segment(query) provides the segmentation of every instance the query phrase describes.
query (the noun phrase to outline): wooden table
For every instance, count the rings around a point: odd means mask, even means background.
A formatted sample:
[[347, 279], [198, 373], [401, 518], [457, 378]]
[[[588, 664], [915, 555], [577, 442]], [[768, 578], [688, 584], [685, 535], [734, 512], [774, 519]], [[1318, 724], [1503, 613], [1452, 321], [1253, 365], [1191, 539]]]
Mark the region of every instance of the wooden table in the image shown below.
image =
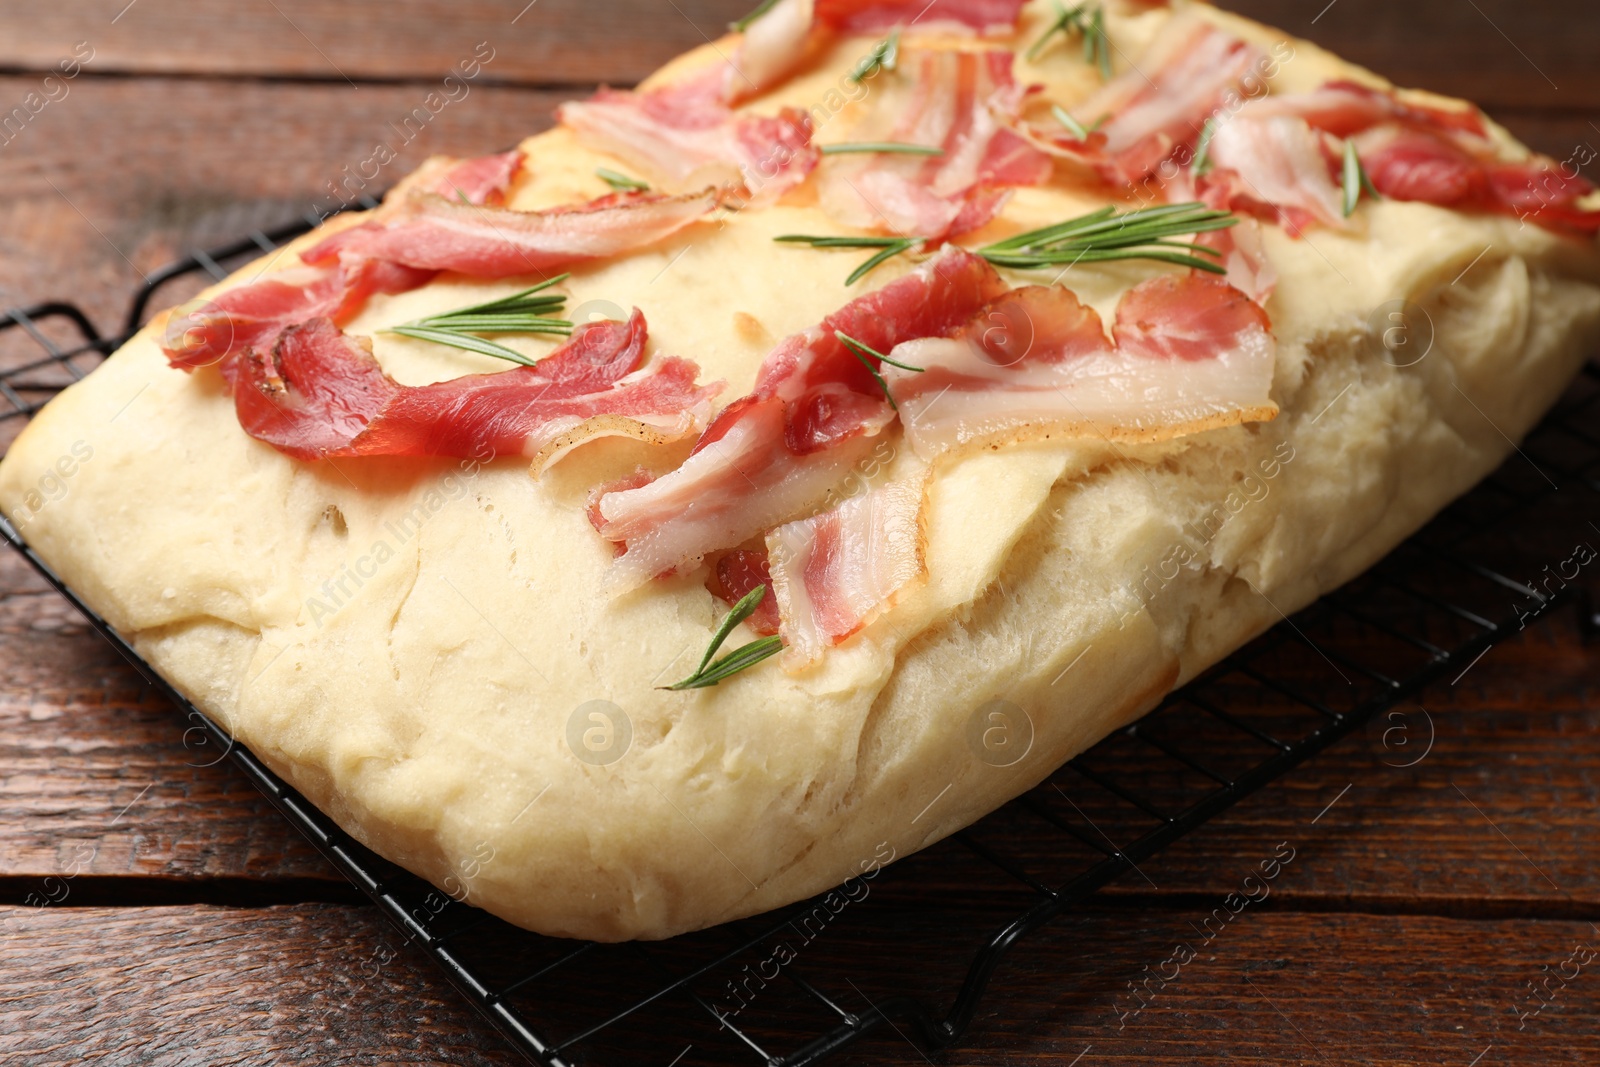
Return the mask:
[[[1552, 974], [1578, 944], [1600, 949], [1600, 668], [1570, 609], [1548, 614], [1457, 679], [1422, 695], [1439, 731], [1430, 757], [1409, 770], [1384, 766], [1361, 737], [1350, 739], [1146, 865], [1147, 881], [1123, 881], [1019, 950], [1001, 974], [966, 1047], [936, 1061], [963, 1064], [1375, 1063], [1475, 1065], [1600, 1062], [1600, 976], [1592, 967], [1527, 1020], [1528, 984]], [[0, 1061], [31, 1064], [520, 1063], [440, 976], [228, 766], [185, 744], [184, 723], [9, 551], [0, 565]], [[38, 113], [0, 138], [0, 305], [72, 298], [111, 330], [140, 276], [172, 257], [299, 214], [359, 161], [484, 41], [494, 54], [467, 94], [438, 113], [373, 186], [387, 184], [430, 152], [480, 153], [548, 125], [552, 105], [601, 81], [626, 85], [740, 14], [747, 0], [496, 0], [317, 3], [303, 0], [60, 0], [50, 4], [4, 0], [0, 4], [0, 110], [21, 103], [62, 60], [93, 55]], [[1590, 4], [1557, 0], [1239, 0], [1231, 6], [1324, 44], [1403, 82], [1474, 98], [1526, 141], [1561, 160], [1600, 140], [1600, 25]], [[1276, 888], [1137, 1016], [1125, 1019], [1126, 987], [1281, 841], [1298, 857]], [[913, 1063], [924, 1057], [887, 1030], [842, 1057], [846, 1063]]]

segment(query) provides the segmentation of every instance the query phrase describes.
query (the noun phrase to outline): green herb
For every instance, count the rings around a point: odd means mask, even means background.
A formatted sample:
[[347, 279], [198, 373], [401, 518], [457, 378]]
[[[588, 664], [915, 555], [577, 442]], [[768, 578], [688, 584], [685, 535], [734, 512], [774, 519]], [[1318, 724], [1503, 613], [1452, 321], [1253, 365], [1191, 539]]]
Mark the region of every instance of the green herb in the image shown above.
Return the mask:
[[920, 373], [925, 372], [925, 368], [918, 367], [897, 361], [888, 356], [878, 352], [862, 342], [836, 330], [835, 334], [837, 339], [854, 350], [860, 356], [869, 356], [889, 365], [908, 371]]
[[773, 239], [779, 243], [804, 243], [816, 248], [845, 248], [850, 249], [875, 248], [880, 250], [855, 268], [845, 280], [846, 285], [852, 285], [885, 261], [925, 243], [925, 239], [920, 237], [877, 237], [782, 235]]
[[1382, 199], [1373, 186], [1358, 156], [1353, 141], [1347, 140], [1344, 146], [1344, 154], [1342, 180], [1343, 192], [1343, 215], [1347, 218], [1353, 214], [1363, 192], [1367, 193], [1372, 199]]
[[898, 142], [842, 142], [819, 146], [819, 152], [824, 155], [833, 155], [851, 153], [889, 153], [933, 156], [942, 155], [945, 150], [941, 147]]
[[[1174, 240], [1170, 238], [1224, 229], [1239, 222], [1231, 212], [1211, 209], [1198, 201], [1121, 213], [1109, 206], [1074, 219], [1031, 231], [972, 251], [994, 265], [1019, 269], [1035, 269], [1089, 262], [1141, 259], [1165, 262], [1225, 275], [1217, 250]], [[785, 235], [774, 239], [781, 242], [808, 244], [817, 248], [876, 248], [881, 250], [848, 276], [849, 285], [886, 260], [927, 242], [925, 238]]]
[[531, 366], [538, 362], [514, 350], [476, 335], [510, 333], [570, 334], [574, 325], [571, 321], [549, 316], [561, 312], [566, 296], [559, 294], [534, 295], [567, 279], [569, 274], [563, 274], [506, 297], [418, 319], [389, 328], [385, 331]]
[[1051, 109], [1054, 117], [1077, 141], [1086, 141], [1090, 135], [1091, 131], [1085, 127], [1060, 105], [1053, 104]]
[[738, 20], [730, 24], [731, 29], [742, 32], [758, 19], [770, 11], [777, 4], [778, 0], [764, 0], [756, 8]]
[[595, 169], [595, 174], [609, 185], [614, 191], [621, 192], [637, 191], [641, 192], [650, 190], [650, 186], [644, 182], [608, 168], [601, 167]]
[[710, 661], [733, 630], [755, 612], [766, 594], [764, 583], [752, 590], [737, 602], [721, 623], [695, 672], [688, 677], [674, 684], [660, 688], [677, 691], [714, 686], [724, 679], [777, 653], [783, 646], [781, 637], [775, 635], [759, 639], [742, 646], [715, 663]]
[[1105, 30], [1103, 5], [1095, 5], [1091, 11], [1089, 3], [1080, 3], [1069, 10], [1056, 3], [1057, 17], [1025, 54], [1030, 62], [1036, 60], [1049, 41], [1058, 33], [1068, 36], [1075, 32], [1082, 36], [1084, 61], [1098, 65], [1103, 80], [1108, 80], [1112, 77], [1110, 43]]
[[1192, 172], [1197, 176], [1207, 174], [1211, 168], [1211, 162], [1209, 158], [1209, 148], [1217, 127], [1217, 120], [1215, 115], [1207, 118], [1198, 139], [1192, 164]]
[[1104, 6], [1096, 8], [1088, 24], [1084, 30], [1084, 61], [1097, 63], [1103, 80], [1109, 81], [1112, 76], [1111, 53], [1110, 43], [1105, 31], [1104, 16]]
[[894, 71], [897, 67], [900, 30], [896, 29], [887, 37], [878, 43], [870, 53], [857, 65], [849, 76], [850, 81], [857, 84], [869, 77], [873, 76], [881, 70]]
[[1231, 212], [1213, 210], [1198, 201], [1118, 213], [1110, 206], [1062, 223], [1034, 230], [978, 249], [976, 253], [995, 265], [1021, 269], [1033, 269], [1084, 262], [1143, 259], [1166, 262], [1220, 274], [1227, 273], [1219, 263], [1200, 256], [1220, 257], [1215, 250], [1169, 239], [1176, 237], [1223, 229], [1236, 224], [1238, 220]]

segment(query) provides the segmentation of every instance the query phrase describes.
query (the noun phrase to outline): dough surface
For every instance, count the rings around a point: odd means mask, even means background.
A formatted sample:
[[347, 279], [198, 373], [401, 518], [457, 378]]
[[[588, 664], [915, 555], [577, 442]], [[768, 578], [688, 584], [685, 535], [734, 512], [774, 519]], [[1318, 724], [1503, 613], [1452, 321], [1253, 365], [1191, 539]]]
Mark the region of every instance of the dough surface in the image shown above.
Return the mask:
[[[534, 482], [522, 456], [476, 462], [361, 459], [299, 463], [244, 435], [215, 371], [171, 371], [158, 348], [162, 317], [36, 417], [0, 466], [0, 508], [53, 567], [169, 680], [359, 840], [456, 896], [541, 933], [606, 940], [663, 937], [786, 904], [946, 836], [1018, 794], [1244, 641], [1363, 570], [1499, 463], [1600, 341], [1600, 257], [1594, 245], [1511, 220], [1388, 200], [1363, 206], [1357, 227], [1298, 239], [1264, 228], [1281, 280], [1268, 306], [1278, 344], [1275, 421], [1208, 432], [1158, 446], [1038, 444], [969, 454], [937, 466], [927, 515], [929, 582], [808, 672], [789, 676], [773, 660], [710, 689], [675, 694], [654, 688], [688, 674], [725, 609], [694, 572], [612, 600], [597, 591], [612, 553], [583, 516], [588, 489], [644, 463], [663, 472], [687, 453], [611, 438], [582, 447]], [[772, 244], [774, 234], [836, 231], [803, 189], [773, 206], [744, 212], [625, 258], [572, 268], [569, 308], [644, 310], [654, 353], [686, 356], [741, 396], [770, 346], [910, 267], [901, 257], [847, 291], [841, 281], [859, 257]], [[371, 302], [346, 332], [373, 336], [378, 360], [404, 384], [502, 368], [495, 360], [375, 332], [383, 326], [516, 290], [518, 283], [450, 280]], [[595, 167], [627, 168], [557, 129], [526, 140], [527, 168], [511, 206], [536, 209], [604, 194]], [[1207, 14], [1264, 47], [1292, 46], [1273, 89], [1306, 92], [1333, 76], [1387, 84], [1305, 42], [1217, 11]], [[799, 75], [751, 105], [759, 111], [824, 102], [873, 41], [843, 37]], [[1087, 65], [1031, 65], [1020, 55], [1052, 16], [1048, 3], [1029, 3], [1016, 39], [1018, 82], [1045, 82], [1058, 100], [1087, 95], [1098, 79]], [[1061, 183], [1016, 191], [994, 232], [1039, 226], [1102, 204]], [[1170, 268], [1134, 261], [1074, 268], [1063, 281], [1106, 317], [1127, 287]], [[1402, 300], [1426, 311], [1427, 354], [1399, 367], [1380, 336]], [[995, 709], [1027, 715], [1032, 744], [1009, 766], [980, 742]], [[1133, 55], [1169, 13], [1145, 8], [1109, 20], [1120, 50]], [[718, 59], [710, 46], [676, 60], [658, 80]], [[842, 109], [817, 140], [845, 140], [852, 118]], [[886, 477], [916, 462], [898, 445]], [[215, 288], [257, 277], [257, 263]], [[515, 339], [534, 355], [551, 345]]]

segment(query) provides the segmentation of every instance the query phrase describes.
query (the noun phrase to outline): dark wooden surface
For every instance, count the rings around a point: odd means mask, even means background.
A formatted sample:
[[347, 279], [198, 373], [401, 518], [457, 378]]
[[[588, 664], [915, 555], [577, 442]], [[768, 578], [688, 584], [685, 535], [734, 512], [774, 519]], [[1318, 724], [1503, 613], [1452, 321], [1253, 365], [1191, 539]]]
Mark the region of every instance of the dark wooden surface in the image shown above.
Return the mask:
[[[1020, 949], [1001, 972], [966, 1047], [933, 1060], [953, 1064], [1523, 1064], [1600, 1062], [1600, 967], [1589, 968], [1518, 1029], [1530, 983], [1553, 973], [1576, 945], [1600, 942], [1600, 667], [1570, 608], [1553, 612], [1485, 657], [1460, 680], [1422, 694], [1437, 734], [1429, 757], [1407, 770], [1386, 766], [1369, 735], [1354, 736], [1162, 855]], [[519, 1062], [437, 974], [231, 769], [187, 734], [175, 711], [10, 553], [0, 556], [0, 1063], [507, 1064]], [[139, 277], [179, 252], [298, 215], [476, 46], [488, 40], [496, 58], [392, 165], [392, 179], [433, 151], [472, 152], [501, 146], [547, 124], [553, 103], [599, 80], [625, 85], [739, 14], [743, 2], [685, 0], [325, 3], [289, 0], [2, 3], [0, 7], [0, 111], [11, 108], [83, 40], [96, 57], [0, 154], [0, 304], [72, 298], [110, 329]], [[1533, 146], [1564, 159], [1582, 142], [1600, 145], [1600, 20], [1585, 2], [1454, 0], [1401, 5], [1381, 0], [1243, 0], [1231, 6], [1327, 45], [1402, 82], [1474, 97]], [[861, 999], [948, 988], [988, 921], [959, 907], [906, 912], [897, 927], [860, 935], [925, 945], [925, 967], [860, 979]], [[1283, 841], [1297, 852], [1265, 903], [1251, 907], [1136, 1016], [1127, 989]], [[887, 1029], [840, 1060], [859, 1064], [922, 1063], [924, 1054]], [[615, 1061], [669, 1064], [683, 1049], [662, 1047]], [[824, 940], [809, 950], [822, 968], [834, 951]]]

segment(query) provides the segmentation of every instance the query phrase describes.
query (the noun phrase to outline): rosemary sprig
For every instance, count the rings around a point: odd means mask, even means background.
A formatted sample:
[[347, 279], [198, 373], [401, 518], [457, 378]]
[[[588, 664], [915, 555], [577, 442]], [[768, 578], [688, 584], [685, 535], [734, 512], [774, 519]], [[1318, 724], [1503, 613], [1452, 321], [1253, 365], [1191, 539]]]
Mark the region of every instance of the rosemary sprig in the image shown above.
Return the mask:
[[771, 10], [777, 4], [778, 0], [763, 0], [756, 8], [741, 18], [730, 24], [730, 28], [739, 32], [746, 30], [751, 24]]
[[899, 142], [842, 142], [818, 146], [821, 155], [834, 155], [852, 153], [889, 153], [915, 155], [935, 156], [945, 154], [942, 147]]
[[816, 248], [875, 248], [879, 250], [853, 270], [844, 282], [847, 286], [852, 285], [888, 259], [908, 251], [925, 242], [924, 238], [914, 236], [902, 238], [893, 237], [782, 235], [773, 240], [784, 243], [804, 243]]
[[745, 644], [713, 664], [711, 660], [733, 630], [755, 612], [766, 594], [764, 583], [752, 590], [737, 602], [719, 626], [695, 672], [679, 682], [659, 688], [676, 691], [714, 686], [724, 679], [777, 653], [783, 647], [781, 637], [774, 635]]
[[849, 76], [850, 81], [857, 84], [869, 77], [873, 76], [881, 70], [894, 71], [897, 67], [900, 30], [895, 29], [858, 63]]
[[1191, 169], [1194, 175], [1199, 176], [1208, 173], [1211, 168], [1211, 162], [1209, 158], [1209, 148], [1217, 127], [1217, 120], [1215, 115], [1207, 118], [1197, 141]]
[[1092, 132], [1091, 128], [1085, 127], [1067, 111], [1058, 104], [1052, 104], [1051, 109], [1053, 115], [1060, 124], [1078, 141], [1086, 141]]
[[1347, 140], [1344, 146], [1342, 181], [1343, 193], [1343, 214], [1347, 219], [1354, 213], [1363, 192], [1375, 200], [1382, 199], [1373, 186], [1359, 158], [1353, 141]]
[[883, 361], [887, 358], [863, 343], [836, 329], [835, 336], [862, 364], [879, 385], [892, 409], [898, 411], [898, 407], [891, 394], [886, 380], [878, 369], [868, 360], [869, 355]]
[[561, 311], [566, 298], [563, 294], [534, 295], [570, 277], [565, 273], [509, 296], [406, 322], [384, 331], [532, 366], [536, 361], [512, 349], [476, 335], [510, 333], [570, 334], [574, 325], [571, 321], [550, 316]]
[[[1118, 213], [1112, 206], [1048, 227], [1037, 229], [972, 251], [995, 265], [1021, 270], [1119, 260], [1146, 259], [1224, 274], [1217, 250], [1171, 239], [1235, 226], [1239, 219], [1230, 212], [1210, 209], [1198, 201]], [[874, 248], [881, 249], [846, 278], [848, 286], [886, 260], [926, 243], [925, 237], [907, 237], [783, 235], [774, 239], [781, 242], [808, 244], [816, 248]]]
[[1089, 3], [1080, 3], [1068, 10], [1058, 2], [1056, 6], [1057, 17], [1025, 54], [1030, 62], [1035, 61], [1048, 43], [1056, 34], [1069, 35], [1075, 32], [1081, 34], [1083, 41], [1083, 54], [1085, 62], [1097, 65], [1104, 81], [1112, 77], [1110, 43], [1105, 30], [1103, 5], [1096, 5], [1091, 9]]
[[644, 192], [650, 189], [649, 184], [605, 167], [600, 167], [595, 169], [595, 174], [610, 186], [615, 192]]
[[1211, 209], [1200, 203], [1195, 202], [1120, 212], [1109, 206], [1065, 222], [1031, 231], [982, 247], [975, 252], [995, 265], [1022, 269], [1143, 258], [1222, 274], [1226, 271], [1220, 264], [1195, 253], [1217, 257], [1216, 250], [1175, 241], [1170, 238], [1223, 229], [1238, 223], [1233, 213]]

